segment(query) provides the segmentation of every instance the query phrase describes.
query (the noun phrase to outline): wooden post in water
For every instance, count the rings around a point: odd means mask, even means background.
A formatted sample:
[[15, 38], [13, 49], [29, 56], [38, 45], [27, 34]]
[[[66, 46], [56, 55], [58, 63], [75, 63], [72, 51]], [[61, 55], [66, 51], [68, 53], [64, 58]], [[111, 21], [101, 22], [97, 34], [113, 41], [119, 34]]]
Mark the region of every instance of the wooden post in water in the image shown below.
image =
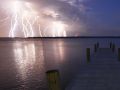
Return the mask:
[[110, 42], [110, 48], [112, 48], [112, 42]]
[[86, 55], [87, 63], [91, 62], [90, 61], [90, 48], [87, 48], [86, 51]]
[[120, 48], [118, 48], [118, 59], [120, 62]]
[[94, 52], [97, 52], [97, 44], [95, 44], [94, 47]]
[[47, 76], [48, 83], [49, 87], [49, 90], [61, 90], [60, 79], [59, 71], [57, 70], [51, 70], [46, 72]]
[[97, 43], [97, 50], [99, 47], [99, 43]]
[[112, 46], [112, 50], [114, 53], [115, 49], [115, 44], [113, 44]]

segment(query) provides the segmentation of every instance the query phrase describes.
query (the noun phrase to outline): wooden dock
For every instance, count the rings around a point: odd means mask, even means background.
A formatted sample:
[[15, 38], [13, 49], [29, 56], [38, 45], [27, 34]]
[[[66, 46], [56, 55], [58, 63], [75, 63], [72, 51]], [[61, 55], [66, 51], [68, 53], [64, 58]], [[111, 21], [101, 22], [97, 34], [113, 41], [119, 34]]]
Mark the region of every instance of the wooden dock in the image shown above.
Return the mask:
[[78, 71], [79, 73], [71, 82], [65, 90], [120, 90], [120, 60], [119, 62], [117, 53], [113, 52], [114, 51], [110, 48], [100, 48], [93, 54], [95, 55], [92, 55], [89, 63], [81, 66], [80, 70]]

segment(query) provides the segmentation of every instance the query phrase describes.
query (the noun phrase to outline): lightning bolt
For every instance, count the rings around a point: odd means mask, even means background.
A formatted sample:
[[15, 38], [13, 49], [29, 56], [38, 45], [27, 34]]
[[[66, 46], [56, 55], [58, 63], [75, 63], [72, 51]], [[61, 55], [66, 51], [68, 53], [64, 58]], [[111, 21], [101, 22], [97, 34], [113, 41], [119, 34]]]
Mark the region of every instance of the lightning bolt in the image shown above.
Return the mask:
[[[41, 37], [46, 37], [50, 36], [55, 37], [63, 36], [66, 37], [67, 35], [66, 31], [65, 28], [66, 30], [66, 25], [64, 24], [65, 23], [56, 19], [59, 15], [60, 14], [56, 13], [57, 12], [51, 9], [47, 9], [45, 8], [43, 12], [39, 12], [35, 9], [33, 4], [26, 1], [18, 0], [12, 0], [14, 1], [9, 1], [7, 5], [5, 6], [9, 6], [4, 11], [6, 10], [7, 14], [7, 17], [2, 20], [0, 20], [0, 22], [4, 22], [8, 21], [9, 18], [10, 22], [10, 26], [9, 37], [13, 37], [13, 38], [17, 36], [17, 32], [21, 32], [20, 35], [22, 32], [23, 37], [27, 38], [28, 37], [34, 37], [36, 36], [36, 32], [38, 31], [40, 33], [37, 33]], [[50, 16], [53, 18], [51, 19], [47, 18], [44, 16]]]
[[[9, 37], [15, 37], [15, 32], [20, 29], [23, 31], [24, 35], [24, 37], [34, 37], [35, 36], [34, 33], [34, 26], [35, 28], [34, 24], [38, 21], [36, 20], [39, 20], [39, 16], [36, 14], [35, 10], [33, 10], [31, 5], [27, 2], [17, 1], [15, 1], [11, 4], [13, 4], [13, 8], [11, 8], [13, 11], [11, 22], [11, 29], [9, 33]], [[38, 25], [38, 29], [41, 29], [39, 27]]]

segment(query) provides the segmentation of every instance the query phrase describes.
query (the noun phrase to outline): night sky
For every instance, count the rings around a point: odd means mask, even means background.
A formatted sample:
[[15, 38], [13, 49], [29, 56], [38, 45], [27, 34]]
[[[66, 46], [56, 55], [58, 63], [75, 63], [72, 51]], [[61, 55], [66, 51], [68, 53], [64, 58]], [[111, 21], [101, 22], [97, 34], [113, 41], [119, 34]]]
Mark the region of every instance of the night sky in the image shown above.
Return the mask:
[[[42, 36], [86, 36], [119, 36], [120, 34], [120, 0], [5, 0], [4, 2], [1, 0], [0, 16], [0, 37], [8, 37], [11, 29], [11, 20], [13, 19], [13, 23], [12, 21], [13, 25], [15, 21], [12, 17], [13, 14], [10, 13], [10, 2], [8, 1], [21, 1], [24, 3], [28, 2], [29, 3], [33, 5], [34, 5], [34, 11], [35, 9], [40, 17], [41, 18], [36, 21], [35, 22], [32, 27], [33, 27], [34, 34], [32, 37], [40, 36], [40, 34], [38, 34], [38, 27], [36, 23], [37, 22], [39, 22], [40, 26], [40, 29]], [[17, 30], [14, 30], [15, 37], [21, 37], [25, 36], [23, 34], [22, 28], [23, 30], [22, 24], [20, 24], [20, 19], [17, 21], [16, 22], [19, 24], [14, 28]], [[61, 25], [64, 24], [65, 28], [65, 29], [63, 32], [59, 31], [57, 33], [57, 31], [59, 27], [62, 29], [60, 30], [64, 29], [59, 26]], [[54, 27], [55, 31], [53, 33], [53, 27], [51, 30], [50, 25], [53, 22], [55, 22], [53, 26], [58, 25], [58, 27]], [[28, 36], [32, 36], [30, 32]], [[29, 26], [30, 25], [26, 26], [29, 30]], [[27, 11], [26, 7], [25, 8]], [[60, 24], [55, 24], [58, 23]]]

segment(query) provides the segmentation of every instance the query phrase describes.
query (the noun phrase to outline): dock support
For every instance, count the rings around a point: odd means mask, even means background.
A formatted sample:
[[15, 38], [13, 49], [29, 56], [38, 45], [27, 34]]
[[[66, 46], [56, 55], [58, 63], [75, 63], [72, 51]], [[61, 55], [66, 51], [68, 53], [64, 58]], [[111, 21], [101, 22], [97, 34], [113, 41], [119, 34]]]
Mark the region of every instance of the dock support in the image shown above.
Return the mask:
[[90, 48], [87, 48], [86, 51], [86, 55], [87, 63], [91, 62], [90, 61]]
[[112, 48], [112, 42], [110, 42], [110, 48]]
[[95, 44], [94, 47], [94, 52], [97, 52], [97, 44]]
[[97, 43], [97, 50], [99, 47], [99, 43]]
[[47, 76], [48, 83], [49, 87], [49, 90], [61, 90], [60, 82], [60, 78], [59, 71], [57, 70], [51, 70], [46, 72]]
[[115, 49], [115, 44], [113, 44], [112, 46], [112, 50], [114, 53]]
[[118, 48], [118, 59], [120, 62], [120, 48]]

